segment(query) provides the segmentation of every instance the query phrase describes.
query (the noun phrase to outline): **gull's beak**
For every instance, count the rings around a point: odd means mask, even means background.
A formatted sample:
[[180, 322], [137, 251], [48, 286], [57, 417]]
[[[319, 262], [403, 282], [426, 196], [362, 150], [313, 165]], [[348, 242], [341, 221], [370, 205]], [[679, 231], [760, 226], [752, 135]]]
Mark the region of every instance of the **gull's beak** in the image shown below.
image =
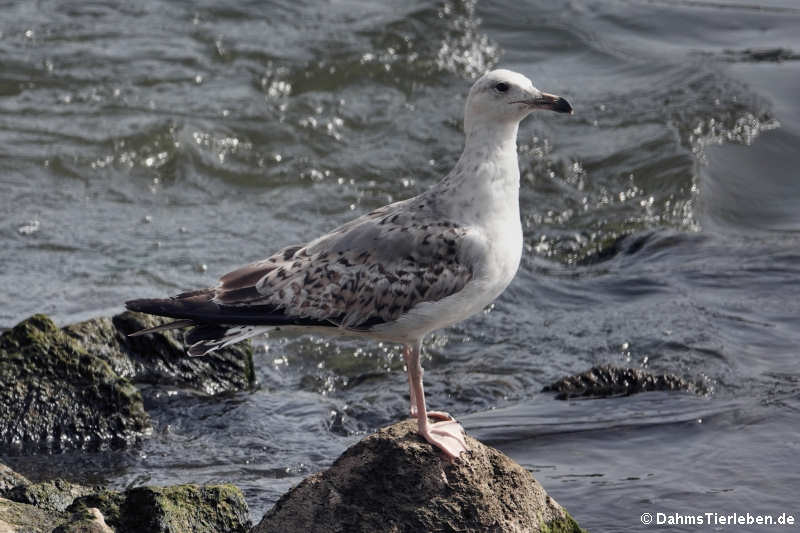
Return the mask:
[[572, 114], [573, 109], [567, 100], [562, 97], [556, 95], [545, 93], [540, 93], [539, 95], [525, 102], [533, 108], [542, 109], [546, 109], [561, 113], [567, 113]]

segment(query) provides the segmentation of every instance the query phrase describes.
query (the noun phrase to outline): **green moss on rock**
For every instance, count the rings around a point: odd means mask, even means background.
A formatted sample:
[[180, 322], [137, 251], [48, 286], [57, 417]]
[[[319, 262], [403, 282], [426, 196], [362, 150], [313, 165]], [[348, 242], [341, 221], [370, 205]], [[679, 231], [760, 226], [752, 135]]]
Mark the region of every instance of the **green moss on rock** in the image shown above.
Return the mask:
[[571, 515], [565, 510], [564, 512], [564, 516], [555, 519], [548, 522], [542, 522], [540, 526], [540, 533], [588, 533], [585, 529], [581, 528]]
[[131, 442], [148, 429], [149, 423], [139, 392], [131, 383], [114, 372], [106, 361], [87, 352], [84, 347], [65, 334], [46, 316], [39, 314], [27, 319], [0, 336], [0, 447], [24, 453], [72, 448], [95, 448], [109, 445], [122, 446]]

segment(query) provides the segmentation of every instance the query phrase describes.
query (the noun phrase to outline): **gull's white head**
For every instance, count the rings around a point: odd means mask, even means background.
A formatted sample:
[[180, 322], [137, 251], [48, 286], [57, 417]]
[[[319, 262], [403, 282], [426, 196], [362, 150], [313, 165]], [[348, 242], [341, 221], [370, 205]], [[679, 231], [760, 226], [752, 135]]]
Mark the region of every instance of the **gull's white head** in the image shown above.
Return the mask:
[[470, 91], [465, 106], [465, 132], [469, 134], [474, 124], [480, 124], [490, 127], [494, 124], [503, 125], [509, 124], [515, 125], [536, 109], [546, 109], [562, 113], [572, 113], [572, 107], [564, 98], [543, 92], [534, 87], [530, 79], [521, 74], [503, 69], [499, 69], [488, 72], [475, 82]]

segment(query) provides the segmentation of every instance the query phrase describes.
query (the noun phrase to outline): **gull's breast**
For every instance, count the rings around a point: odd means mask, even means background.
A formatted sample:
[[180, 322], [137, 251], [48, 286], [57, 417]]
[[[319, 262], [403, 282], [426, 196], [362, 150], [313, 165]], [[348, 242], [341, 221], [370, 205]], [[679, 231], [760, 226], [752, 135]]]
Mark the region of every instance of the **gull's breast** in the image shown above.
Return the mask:
[[497, 298], [508, 286], [515, 276], [519, 266], [522, 250], [522, 235], [521, 226], [517, 217], [516, 223], [510, 223], [500, 232], [490, 234], [484, 233], [485, 247], [475, 247], [481, 252], [470, 260], [474, 266], [473, 278], [459, 291], [439, 300], [419, 303], [395, 321], [377, 326], [370, 330], [370, 335], [377, 338], [395, 342], [408, 342], [420, 338], [433, 331], [447, 327], [462, 321], [480, 312]]

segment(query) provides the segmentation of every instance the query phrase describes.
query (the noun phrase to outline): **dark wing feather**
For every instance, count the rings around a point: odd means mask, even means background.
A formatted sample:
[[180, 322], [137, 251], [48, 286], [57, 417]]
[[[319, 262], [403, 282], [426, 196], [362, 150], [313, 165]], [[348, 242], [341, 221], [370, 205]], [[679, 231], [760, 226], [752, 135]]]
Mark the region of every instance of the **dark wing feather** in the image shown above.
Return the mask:
[[[179, 327], [190, 325], [188, 321], [198, 324], [287, 326], [291, 325], [300, 326], [335, 326], [330, 321], [289, 315], [274, 305], [239, 306], [221, 305], [210, 300], [206, 302], [200, 302], [175, 298], [166, 299], [139, 299], [126, 302], [126, 309], [161, 316], [181, 319], [181, 324], [173, 327]], [[143, 330], [135, 334], [151, 332]]]

